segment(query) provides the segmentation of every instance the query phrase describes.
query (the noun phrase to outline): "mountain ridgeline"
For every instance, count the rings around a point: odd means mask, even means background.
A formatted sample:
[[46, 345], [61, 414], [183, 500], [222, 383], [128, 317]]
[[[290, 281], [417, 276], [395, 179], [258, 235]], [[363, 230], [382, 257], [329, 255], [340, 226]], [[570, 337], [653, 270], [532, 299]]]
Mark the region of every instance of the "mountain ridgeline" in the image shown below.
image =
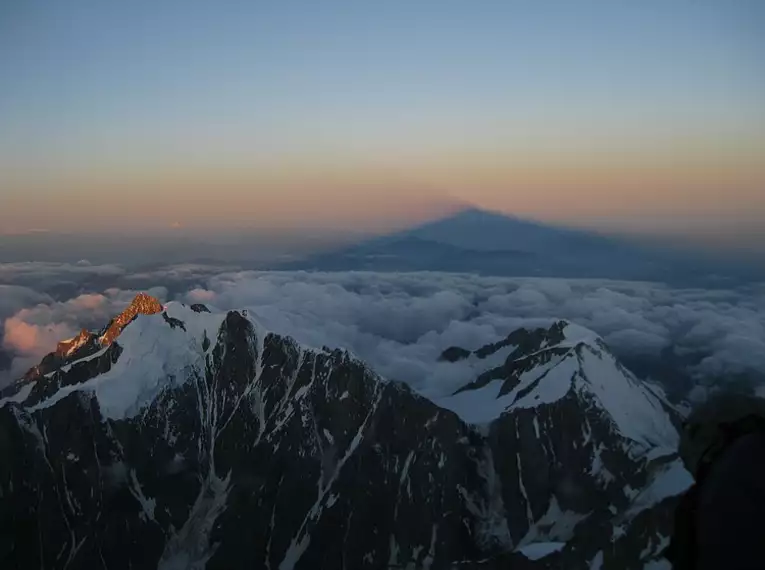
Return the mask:
[[434, 403], [393, 379], [384, 379], [345, 350], [305, 348], [288, 337], [267, 331], [246, 311], [219, 312], [202, 305], [162, 304], [143, 296], [99, 333], [81, 332], [0, 395], [0, 567], [5, 568], [210, 568], [301, 569], [640, 568], [659, 563], [668, 539], [675, 500], [691, 481], [676, 458], [678, 417], [659, 388], [638, 381], [593, 333], [564, 320], [536, 330], [521, 329], [478, 350], [452, 346], [441, 357], [448, 362], [471, 361], [482, 372], [460, 389]]

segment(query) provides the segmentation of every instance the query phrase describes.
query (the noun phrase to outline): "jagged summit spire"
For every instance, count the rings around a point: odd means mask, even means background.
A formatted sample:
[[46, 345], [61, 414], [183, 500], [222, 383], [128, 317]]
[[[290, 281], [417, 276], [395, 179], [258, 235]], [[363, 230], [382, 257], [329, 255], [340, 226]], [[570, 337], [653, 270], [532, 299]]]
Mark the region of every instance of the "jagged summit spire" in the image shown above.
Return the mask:
[[163, 307], [159, 300], [146, 293], [142, 292], [137, 294], [126, 309], [111, 321], [103, 335], [99, 338], [101, 345], [105, 346], [111, 344], [126, 326], [139, 314], [152, 315], [163, 311]]
[[94, 335], [84, 328], [83, 327], [75, 337], [58, 342], [55, 353], [62, 357], [68, 357], [88, 342], [90, 342]]

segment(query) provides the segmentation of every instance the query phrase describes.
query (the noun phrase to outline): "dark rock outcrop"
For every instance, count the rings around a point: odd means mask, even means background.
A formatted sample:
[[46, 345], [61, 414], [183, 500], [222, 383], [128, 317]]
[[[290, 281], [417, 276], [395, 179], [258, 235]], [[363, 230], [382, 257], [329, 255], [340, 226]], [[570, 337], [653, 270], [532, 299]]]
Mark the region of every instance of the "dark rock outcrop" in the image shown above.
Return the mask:
[[443, 351], [443, 352], [438, 360], [449, 362], [457, 362], [465, 359], [469, 357], [472, 353], [472, 352], [460, 347], [452, 346]]

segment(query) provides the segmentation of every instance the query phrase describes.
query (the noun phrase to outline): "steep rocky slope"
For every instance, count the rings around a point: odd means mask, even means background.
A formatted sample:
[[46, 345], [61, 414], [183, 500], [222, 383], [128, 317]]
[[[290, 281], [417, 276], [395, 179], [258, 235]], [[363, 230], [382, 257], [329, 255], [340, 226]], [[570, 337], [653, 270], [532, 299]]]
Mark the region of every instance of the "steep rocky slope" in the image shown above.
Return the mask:
[[118, 325], [120, 333], [90, 352], [47, 373], [25, 378], [1, 395], [0, 409], [0, 527], [0, 559], [3, 568], [475, 568], [583, 567], [600, 560], [605, 568], [639, 567], [655, 558], [667, 533], [673, 497], [687, 484], [672, 455], [676, 439], [670, 409], [657, 390], [634, 380], [593, 333], [564, 322], [533, 331], [522, 330], [478, 351], [452, 350], [454, 358], [488, 359], [508, 353], [502, 366], [491, 367], [454, 395], [434, 404], [400, 383], [383, 379], [345, 351], [304, 347], [289, 338], [264, 330], [247, 311], [217, 312], [202, 305], [156, 304], [139, 302], [143, 308]]

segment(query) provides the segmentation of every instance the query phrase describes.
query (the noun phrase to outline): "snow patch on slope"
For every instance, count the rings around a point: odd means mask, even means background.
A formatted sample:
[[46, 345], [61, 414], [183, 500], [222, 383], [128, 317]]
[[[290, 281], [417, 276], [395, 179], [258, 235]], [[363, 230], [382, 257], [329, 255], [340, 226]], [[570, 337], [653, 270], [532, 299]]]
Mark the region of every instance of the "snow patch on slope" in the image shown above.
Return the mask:
[[37, 382], [35, 381], [31, 381], [21, 387], [17, 393], [11, 396], [1, 399], [0, 400], [0, 407], [2, 407], [9, 403], [20, 403], [24, 402], [31, 392]]
[[[564, 396], [571, 387], [571, 379], [575, 371], [575, 358], [572, 365], [561, 367], [557, 366], [566, 358], [555, 358], [549, 362], [524, 373], [520, 376], [518, 385], [509, 393], [499, 396], [504, 380], [500, 379], [494, 380], [479, 389], [470, 389], [436, 400], [437, 405], [455, 412], [466, 422], [476, 424], [483, 424], [491, 422], [509, 409], [532, 407], [544, 403], [550, 403]], [[540, 379], [538, 386], [518, 402], [514, 402], [520, 392], [528, 388]]]
[[564, 542], [546, 542], [542, 543], [535, 543], [527, 545], [518, 549], [518, 551], [530, 560], [538, 560], [563, 549], [567, 543]]
[[683, 465], [681, 459], [677, 459], [667, 465], [657, 473], [653, 477], [649, 483], [639, 494], [627, 514], [630, 516], [634, 516], [643, 510], [647, 509], [669, 497], [679, 495], [687, 490], [694, 483], [693, 478]]
[[528, 530], [526, 534], [518, 543], [518, 549], [535, 543], [544, 542], [563, 542], [567, 541], [573, 537], [575, 526], [588, 517], [588, 514], [579, 513], [574, 511], [561, 509], [557, 499], [553, 494], [550, 500], [548, 509], [543, 516], [536, 521]]
[[650, 447], [657, 446], [670, 449], [676, 449], [678, 444], [678, 433], [660, 400], [628, 371], [619, 365], [614, 356], [606, 351], [587, 345], [580, 345], [578, 352], [580, 371], [576, 381], [576, 389], [580, 394], [593, 396], [604, 410], [609, 414], [623, 436]]
[[504, 412], [511, 401], [508, 396], [498, 397], [504, 381], [499, 379], [490, 382], [482, 388], [477, 390], [467, 390], [451, 396], [441, 399], [436, 402], [439, 406], [453, 411], [466, 422], [476, 424], [486, 423], [499, 416]]
[[94, 353], [85, 357], [78, 359], [67, 364], [61, 367], [59, 370], [64, 373], [69, 372], [74, 365], [81, 363], [87, 362], [97, 358], [103, 355], [107, 351], [109, 347], [107, 346], [102, 348]]
[[541, 366], [521, 375], [519, 383], [510, 394], [513, 400], [525, 391], [530, 389], [535, 382], [537, 383], [535, 387], [521, 397], [511, 405], [510, 409], [532, 408], [542, 404], [548, 404], [559, 400], [565, 396], [571, 388], [573, 378], [579, 368], [573, 353], [569, 353], [561, 359], [551, 361], [548, 365]]
[[568, 321], [563, 321], [565, 325], [563, 329], [564, 340], [552, 346], [573, 348], [582, 343], [594, 345], [602, 341], [599, 335], [590, 329]]

